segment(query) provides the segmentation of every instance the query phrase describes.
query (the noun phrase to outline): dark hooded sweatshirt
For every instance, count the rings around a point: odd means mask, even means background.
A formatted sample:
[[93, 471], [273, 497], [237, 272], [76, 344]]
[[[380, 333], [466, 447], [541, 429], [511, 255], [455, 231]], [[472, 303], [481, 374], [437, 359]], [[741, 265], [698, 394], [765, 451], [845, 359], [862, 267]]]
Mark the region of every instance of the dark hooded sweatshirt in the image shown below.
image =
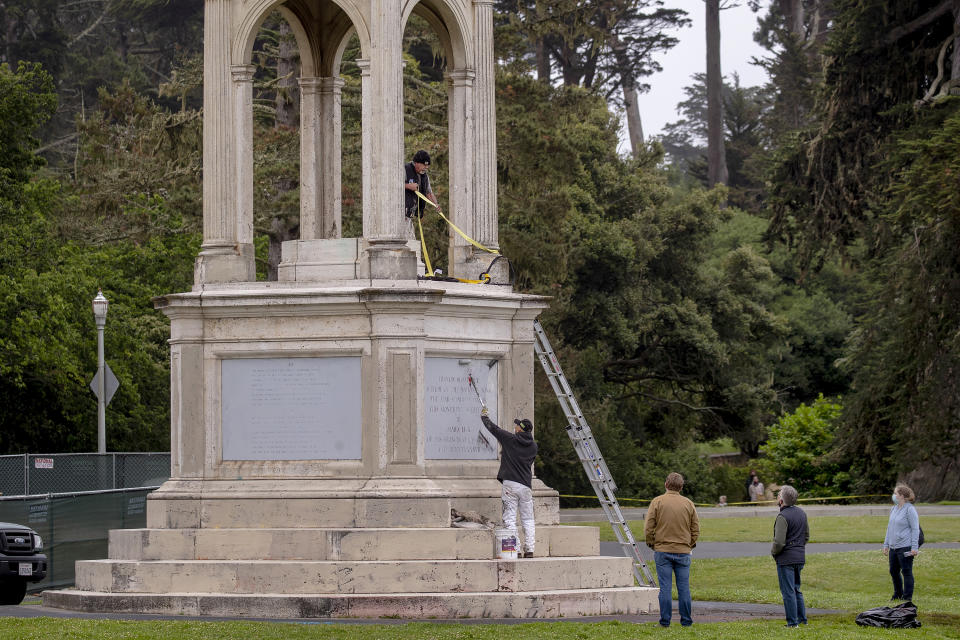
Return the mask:
[[531, 433], [524, 431], [513, 433], [500, 428], [486, 416], [481, 416], [482, 422], [500, 443], [503, 451], [501, 462], [497, 478], [501, 483], [505, 480], [513, 481], [528, 487], [532, 486], [532, 465], [535, 459], [538, 449]]

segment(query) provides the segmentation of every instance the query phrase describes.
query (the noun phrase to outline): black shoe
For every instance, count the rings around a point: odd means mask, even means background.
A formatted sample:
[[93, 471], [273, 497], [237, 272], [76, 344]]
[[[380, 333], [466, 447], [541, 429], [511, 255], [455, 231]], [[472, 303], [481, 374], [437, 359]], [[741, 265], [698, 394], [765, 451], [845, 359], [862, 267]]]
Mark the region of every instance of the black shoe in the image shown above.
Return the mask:
[[525, 559], [534, 557], [534, 553], [531, 551], [526, 551], [522, 553], [521, 557]]

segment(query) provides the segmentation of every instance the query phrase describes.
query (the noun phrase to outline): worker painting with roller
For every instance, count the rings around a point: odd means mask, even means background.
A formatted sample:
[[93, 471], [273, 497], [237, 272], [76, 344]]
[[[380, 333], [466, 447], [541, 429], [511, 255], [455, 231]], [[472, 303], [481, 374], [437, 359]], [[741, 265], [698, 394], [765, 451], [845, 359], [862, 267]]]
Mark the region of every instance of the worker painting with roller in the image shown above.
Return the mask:
[[523, 558], [533, 558], [535, 543], [535, 525], [532, 492], [532, 467], [538, 448], [533, 438], [533, 425], [529, 419], [515, 419], [513, 433], [500, 428], [489, 419], [488, 410], [479, 393], [471, 374], [469, 380], [481, 401], [481, 420], [490, 433], [500, 442], [502, 449], [501, 462], [497, 477], [502, 485], [502, 517], [504, 528], [516, 529], [518, 510], [524, 533]]

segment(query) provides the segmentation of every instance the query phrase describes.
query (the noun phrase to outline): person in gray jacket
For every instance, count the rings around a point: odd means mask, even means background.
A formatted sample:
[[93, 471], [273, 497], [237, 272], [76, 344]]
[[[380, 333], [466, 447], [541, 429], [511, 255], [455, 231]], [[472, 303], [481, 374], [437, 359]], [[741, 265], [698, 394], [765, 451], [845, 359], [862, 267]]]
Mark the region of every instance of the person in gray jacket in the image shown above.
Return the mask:
[[798, 494], [795, 488], [789, 485], [784, 485], [779, 489], [778, 500], [780, 511], [776, 518], [774, 528], [774, 537], [771, 552], [776, 562], [779, 585], [783, 599], [787, 627], [796, 627], [800, 624], [807, 624], [804, 601], [801, 589], [801, 574], [805, 561], [805, 547], [809, 539], [809, 528], [805, 512], [796, 505]]
[[513, 433], [500, 428], [488, 418], [486, 407], [481, 412], [481, 419], [484, 425], [500, 443], [502, 450], [502, 456], [497, 478], [502, 483], [502, 519], [505, 528], [516, 530], [516, 522], [518, 509], [524, 532], [524, 540], [522, 558], [530, 558], [534, 557], [535, 541], [535, 523], [532, 493], [532, 467], [538, 448], [532, 436], [533, 426], [529, 419], [515, 420]]
[[918, 553], [920, 528], [918, 514], [913, 504], [915, 497], [913, 490], [906, 485], [898, 484], [892, 495], [894, 505], [891, 511], [883, 546], [883, 553], [888, 556], [890, 574], [892, 578], [894, 590], [892, 600], [912, 601], [914, 589], [913, 562]]

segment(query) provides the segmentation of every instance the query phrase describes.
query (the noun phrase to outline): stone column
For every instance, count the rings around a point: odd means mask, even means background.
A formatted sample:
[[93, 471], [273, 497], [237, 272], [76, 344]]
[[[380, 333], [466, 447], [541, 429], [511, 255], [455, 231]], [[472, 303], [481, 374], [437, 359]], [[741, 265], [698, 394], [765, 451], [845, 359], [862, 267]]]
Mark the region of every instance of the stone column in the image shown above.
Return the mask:
[[474, 238], [483, 245], [492, 248], [499, 248], [498, 233], [496, 156], [495, 75], [495, 68], [493, 48], [493, 0], [474, 0], [475, 47], [477, 62], [474, 97], [475, 107], [475, 147], [476, 151], [475, 184], [475, 215]]
[[320, 155], [322, 146], [321, 132], [322, 126], [322, 110], [320, 97], [322, 78], [314, 77], [302, 77], [299, 81], [301, 95], [300, 168], [300, 240], [311, 240], [323, 237], [320, 222], [322, 218], [322, 202], [324, 195], [324, 186]]
[[342, 133], [341, 94], [345, 81], [338, 77], [325, 77], [321, 79], [319, 99], [320, 98], [321, 125], [319, 168], [323, 186], [321, 204], [320, 237], [326, 239], [340, 238], [342, 229], [341, 218], [342, 191], [341, 187], [342, 167], [342, 151], [341, 147]]
[[[203, 242], [195, 266], [195, 287], [206, 283], [246, 281], [255, 280], [254, 258], [251, 244], [240, 243], [237, 161], [239, 148], [236, 101], [238, 97], [232, 78], [230, 47], [231, 2], [227, 0], [206, 0], [204, 26], [204, 115], [203, 138]], [[252, 119], [252, 103], [248, 112]], [[249, 224], [252, 231], [252, 218]]]
[[357, 59], [356, 63], [360, 71], [361, 77], [361, 170], [362, 237], [367, 237], [374, 226], [370, 181], [370, 177], [372, 170], [372, 162], [368, 152], [372, 145], [372, 111], [370, 60], [366, 59]]
[[[474, 136], [474, 121], [473, 88], [476, 73], [471, 69], [453, 70], [447, 74], [449, 100], [448, 101], [449, 156], [450, 160], [449, 175], [450, 190], [448, 215], [457, 227], [469, 234], [474, 228], [474, 160], [472, 152]], [[472, 246], [451, 229], [450, 234], [448, 262], [451, 266], [451, 274], [460, 277], [471, 277], [466, 264], [472, 253]]]
[[368, 243], [369, 273], [371, 278], [394, 279], [416, 279], [416, 254], [406, 247], [404, 234], [403, 195], [403, 146], [402, 21], [400, 1], [371, 3], [369, 73], [363, 88], [364, 196], [364, 235]]
[[236, 235], [238, 247], [244, 248], [252, 256], [253, 252], [253, 79], [256, 67], [252, 65], [233, 65], [231, 71], [233, 86], [234, 120], [236, 135], [235, 149], [236, 181], [235, 187], [236, 199]]
[[301, 96], [301, 153], [300, 240], [341, 238], [341, 90], [345, 81], [335, 77], [300, 78]]

